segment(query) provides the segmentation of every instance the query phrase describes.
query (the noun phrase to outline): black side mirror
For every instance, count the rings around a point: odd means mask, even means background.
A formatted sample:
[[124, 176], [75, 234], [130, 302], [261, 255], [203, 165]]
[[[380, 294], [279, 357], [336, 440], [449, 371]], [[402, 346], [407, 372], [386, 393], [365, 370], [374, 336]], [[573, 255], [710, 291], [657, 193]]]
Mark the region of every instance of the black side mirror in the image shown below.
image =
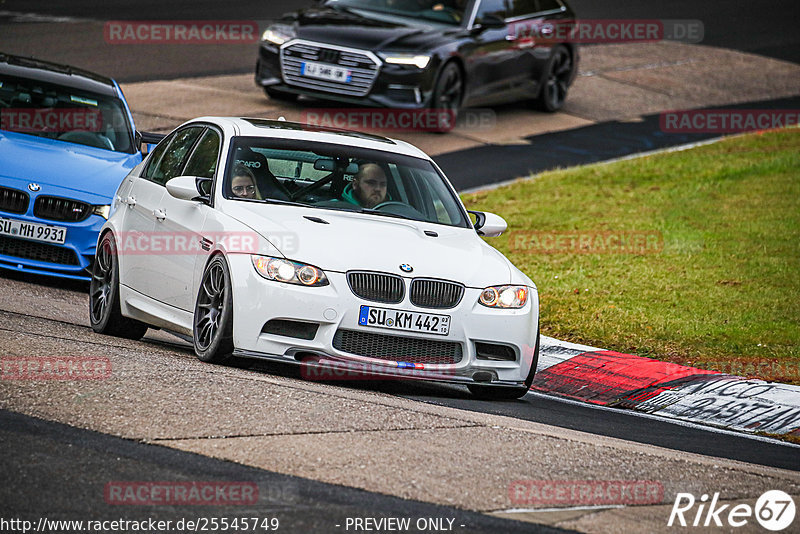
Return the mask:
[[196, 200], [199, 200], [207, 204], [210, 204], [211, 194], [213, 183], [213, 179], [204, 177], [196, 177], [195, 183], [197, 190], [200, 195]]
[[477, 211], [468, 210], [468, 213], [474, 216], [476, 220], [474, 221], [473, 225], [476, 231], [480, 234], [480, 229], [485, 225], [486, 219], [485, 213]]
[[148, 154], [150, 150], [150, 145], [157, 145], [165, 136], [165, 134], [161, 134], [149, 132], [143, 132], [135, 131], [135, 145], [142, 154], [144, 156]]

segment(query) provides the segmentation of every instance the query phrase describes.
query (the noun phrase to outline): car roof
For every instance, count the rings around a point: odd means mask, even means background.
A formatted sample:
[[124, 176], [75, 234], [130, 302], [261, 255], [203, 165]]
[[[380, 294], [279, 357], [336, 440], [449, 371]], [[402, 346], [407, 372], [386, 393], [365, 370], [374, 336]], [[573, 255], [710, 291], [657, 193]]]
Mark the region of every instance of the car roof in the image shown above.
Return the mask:
[[42, 82], [114, 97], [118, 96], [114, 82], [111, 78], [68, 65], [45, 61], [34, 58], [11, 55], [0, 52], [0, 74], [34, 80]]
[[406, 142], [373, 134], [354, 131], [314, 126], [290, 121], [248, 117], [201, 117], [188, 122], [209, 122], [229, 130], [232, 135], [241, 136], [285, 139], [346, 145], [396, 153], [429, 160], [429, 156], [419, 149]]

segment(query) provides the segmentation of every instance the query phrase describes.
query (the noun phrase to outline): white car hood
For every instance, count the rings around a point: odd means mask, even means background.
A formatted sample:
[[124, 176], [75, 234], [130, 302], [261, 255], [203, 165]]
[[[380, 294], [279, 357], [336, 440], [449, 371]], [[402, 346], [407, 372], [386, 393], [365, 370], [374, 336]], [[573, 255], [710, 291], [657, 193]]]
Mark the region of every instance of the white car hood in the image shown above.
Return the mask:
[[[439, 278], [460, 282], [469, 287], [481, 288], [491, 285], [514, 283], [531, 283], [502, 254], [484, 242], [473, 230], [395, 218], [348, 212], [271, 204], [246, 205], [238, 203], [228, 213], [270, 241], [289, 259], [311, 264], [330, 272], [345, 272], [351, 270], [381, 271], [405, 276]], [[399, 269], [402, 263], [412, 266], [413, 272], [405, 273]], [[437, 233], [438, 237], [426, 235], [425, 230]], [[315, 222], [306, 217], [320, 219], [328, 223]]]

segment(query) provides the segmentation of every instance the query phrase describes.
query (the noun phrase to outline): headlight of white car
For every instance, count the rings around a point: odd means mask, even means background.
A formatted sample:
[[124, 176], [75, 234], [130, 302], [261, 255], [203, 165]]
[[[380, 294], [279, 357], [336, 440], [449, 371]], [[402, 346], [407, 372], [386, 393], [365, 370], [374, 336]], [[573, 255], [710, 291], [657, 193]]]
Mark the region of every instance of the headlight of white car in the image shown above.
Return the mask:
[[279, 46], [283, 44], [287, 41], [295, 37], [295, 33], [292, 27], [285, 25], [279, 25], [275, 24], [267, 28], [262, 35], [262, 41], [266, 41], [275, 45]]
[[329, 284], [328, 280], [324, 272], [316, 267], [309, 265], [284, 259], [257, 255], [251, 256], [254, 267], [259, 274], [265, 278], [271, 280], [305, 286], [324, 286]]
[[501, 286], [491, 286], [483, 289], [479, 297], [479, 302], [485, 306], [495, 308], [509, 308], [511, 309], [524, 307], [528, 299], [528, 294], [529, 290], [526, 286], [506, 285]]

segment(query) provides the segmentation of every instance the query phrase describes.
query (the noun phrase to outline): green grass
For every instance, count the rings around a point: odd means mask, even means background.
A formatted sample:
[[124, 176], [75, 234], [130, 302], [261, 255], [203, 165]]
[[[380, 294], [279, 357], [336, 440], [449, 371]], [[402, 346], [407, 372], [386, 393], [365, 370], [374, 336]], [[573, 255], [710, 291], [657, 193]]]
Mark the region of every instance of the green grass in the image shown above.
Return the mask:
[[[800, 129], [741, 136], [695, 149], [603, 165], [595, 165], [544, 173], [499, 189], [462, 196], [468, 209], [495, 212], [509, 221], [509, 231], [503, 237], [487, 239], [533, 279], [540, 291], [542, 334], [617, 351], [777, 381], [800, 383]], [[582, 235], [638, 230], [663, 236], [663, 249], [650, 254], [544, 252], [518, 246], [520, 232], [577, 232]]]

